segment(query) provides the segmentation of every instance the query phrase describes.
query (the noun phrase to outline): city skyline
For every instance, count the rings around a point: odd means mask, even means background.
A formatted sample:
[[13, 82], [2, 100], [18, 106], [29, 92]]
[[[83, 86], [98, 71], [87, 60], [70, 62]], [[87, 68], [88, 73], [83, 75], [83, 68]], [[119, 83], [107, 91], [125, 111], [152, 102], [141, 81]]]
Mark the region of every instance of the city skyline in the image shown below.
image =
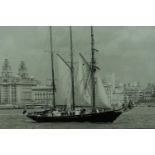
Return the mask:
[[[97, 61], [99, 65], [102, 70], [103, 75], [115, 73], [118, 80], [124, 82], [138, 81], [144, 84], [151, 82], [155, 82], [154, 55], [155, 43], [154, 45], [155, 33], [155, 27], [95, 27], [95, 44], [96, 48], [100, 51], [97, 55]], [[8, 58], [13, 71], [14, 73], [16, 67], [17, 69], [21, 60], [25, 61], [29, 73], [38, 79], [44, 81], [51, 77], [51, 69], [49, 47], [49, 31], [48, 27], [0, 27], [0, 55], [1, 53], [0, 62], [0, 67], [2, 66], [5, 58]], [[80, 51], [89, 61], [90, 55], [90, 32], [89, 27], [73, 27], [73, 43], [75, 55], [75, 58]], [[53, 27], [53, 38], [54, 50], [62, 55], [67, 60], [70, 53], [69, 48], [69, 33], [67, 27]]]

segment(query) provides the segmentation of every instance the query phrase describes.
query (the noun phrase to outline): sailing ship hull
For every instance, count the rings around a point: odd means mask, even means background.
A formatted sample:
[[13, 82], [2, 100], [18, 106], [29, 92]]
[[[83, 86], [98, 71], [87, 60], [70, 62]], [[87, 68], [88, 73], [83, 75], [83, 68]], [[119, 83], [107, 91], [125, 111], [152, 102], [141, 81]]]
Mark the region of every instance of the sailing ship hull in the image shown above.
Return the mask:
[[123, 112], [119, 111], [110, 111], [106, 112], [95, 113], [79, 115], [61, 116], [52, 116], [36, 115], [32, 113], [27, 114], [27, 117], [32, 119], [33, 120], [37, 122], [106, 122], [104, 123], [112, 122], [118, 118], [121, 114]]

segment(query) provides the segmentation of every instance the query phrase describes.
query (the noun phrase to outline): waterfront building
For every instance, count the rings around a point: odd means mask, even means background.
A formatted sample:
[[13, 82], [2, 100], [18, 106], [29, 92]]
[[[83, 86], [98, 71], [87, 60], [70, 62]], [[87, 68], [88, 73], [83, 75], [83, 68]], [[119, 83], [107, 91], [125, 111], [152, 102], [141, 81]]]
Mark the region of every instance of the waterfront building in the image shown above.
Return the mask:
[[142, 89], [139, 82], [136, 82], [132, 83], [124, 84], [124, 91], [126, 100], [129, 100], [127, 101], [131, 100], [135, 102], [138, 102], [140, 100], [142, 93]]
[[52, 90], [51, 86], [36, 86], [38, 87], [33, 87], [32, 90], [32, 95], [33, 103], [36, 105], [50, 105], [52, 100]]
[[2, 70], [0, 78], [0, 105], [7, 105], [22, 106], [28, 103], [32, 102], [32, 87], [36, 86], [37, 85], [37, 81], [32, 77], [29, 76], [27, 69], [23, 60], [21, 62], [19, 66], [18, 73], [15, 77], [14, 74], [12, 72], [11, 66], [9, 63], [8, 59], [5, 59], [2, 68]]
[[146, 102], [150, 102], [154, 100], [155, 100], [155, 85], [151, 83], [148, 83], [145, 89], [144, 88], [144, 93], [143, 100]]

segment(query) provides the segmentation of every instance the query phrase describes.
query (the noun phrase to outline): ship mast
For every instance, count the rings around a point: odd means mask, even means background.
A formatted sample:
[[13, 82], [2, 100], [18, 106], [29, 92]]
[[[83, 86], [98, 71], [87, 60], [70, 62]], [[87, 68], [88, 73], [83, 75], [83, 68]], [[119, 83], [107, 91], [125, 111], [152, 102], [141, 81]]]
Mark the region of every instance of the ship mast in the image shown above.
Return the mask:
[[74, 64], [73, 52], [73, 48], [72, 33], [72, 28], [70, 25], [69, 29], [70, 35], [70, 51], [71, 65], [71, 76], [72, 90], [72, 110], [75, 110], [75, 99], [74, 84], [74, 66], [73, 62]]
[[52, 91], [53, 99], [52, 103], [54, 108], [56, 107], [55, 98], [56, 87], [55, 86], [55, 79], [54, 66], [54, 61], [53, 48], [53, 44], [52, 31], [52, 27], [51, 26], [49, 27], [50, 33], [50, 46], [51, 60], [51, 65], [52, 73], [51, 71], [52, 75]]
[[95, 101], [96, 101], [95, 98], [95, 72], [96, 70], [95, 65], [96, 67], [95, 55], [94, 40], [93, 28], [91, 25], [91, 76], [92, 90], [92, 99], [91, 97], [92, 107], [93, 111], [95, 111], [96, 104]]

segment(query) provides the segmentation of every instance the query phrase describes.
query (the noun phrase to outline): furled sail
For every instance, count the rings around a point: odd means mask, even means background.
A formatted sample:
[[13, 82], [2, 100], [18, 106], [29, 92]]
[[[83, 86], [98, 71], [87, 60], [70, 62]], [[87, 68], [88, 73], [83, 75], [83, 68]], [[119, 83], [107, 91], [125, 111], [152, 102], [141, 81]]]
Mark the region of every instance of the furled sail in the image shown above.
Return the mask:
[[81, 103], [89, 105], [91, 104], [91, 74], [90, 70], [89, 65], [80, 54], [79, 59], [79, 63], [77, 75], [77, 92]]
[[69, 66], [68, 67], [66, 63], [65, 65], [65, 62], [58, 56], [57, 56], [58, 72], [58, 82], [57, 80], [58, 86], [58, 96], [59, 94], [58, 100], [59, 100], [58, 104], [65, 105], [67, 105], [68, 108], [72, 107], [71, 106], [72, 101], [71, 84], [71, 74]]
[[100, 77], [99, 73], [96, 73], [96, 104], [97, 106], [101, 106], [105, 108], [106, 109], [111, 109], [111, 105], [108, 98], [107, 94], [102, 81]]

